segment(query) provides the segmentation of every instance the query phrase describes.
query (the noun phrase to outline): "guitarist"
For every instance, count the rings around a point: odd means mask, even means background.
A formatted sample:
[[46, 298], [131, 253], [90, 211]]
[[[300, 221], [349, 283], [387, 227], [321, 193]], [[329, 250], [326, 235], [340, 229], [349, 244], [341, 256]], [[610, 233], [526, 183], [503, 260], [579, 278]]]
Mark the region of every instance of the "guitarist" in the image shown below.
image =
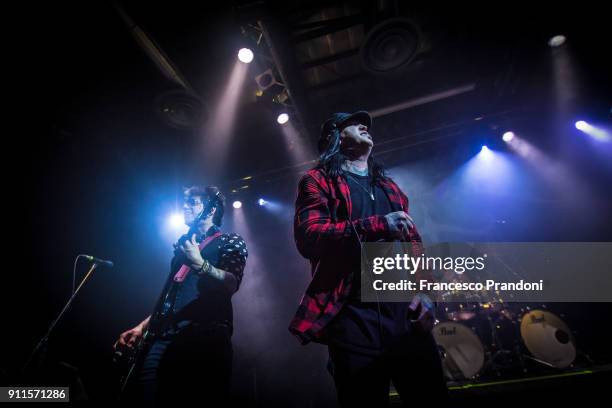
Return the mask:
[[190, 228], [188, 233], [180, 238], [176, 244], [171, 266], [171, 272], [157, 306], [152, 314], [135, 327], [121, 334], [115, 345], [117, 349], [130, 351], [140, 348], [140, 362], [136, 364], [130, 394], [143, 402], [155, 405], [196, 401], [218, 403], [226, 402], [229, 393], [233, 354], [231, 340], [233, 315], [231, 297], [239, 288], [248, 255], [244, 240], [237, 234], [220, 233], [224, 209], [224, 198], [216, 187], [210, 186], [204, 189], [197, 187], [187, 188], [184, 193], [184, 221]]

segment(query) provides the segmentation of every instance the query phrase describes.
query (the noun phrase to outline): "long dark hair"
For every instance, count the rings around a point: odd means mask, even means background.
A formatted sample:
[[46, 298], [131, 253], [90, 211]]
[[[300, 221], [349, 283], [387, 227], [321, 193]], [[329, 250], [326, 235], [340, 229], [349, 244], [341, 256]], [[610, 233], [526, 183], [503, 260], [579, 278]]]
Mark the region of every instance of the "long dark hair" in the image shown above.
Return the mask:
[[[324, 170], [328, 175], [334, 178], [345, 174], [345, 170], [341, 167], [350, 158], [338, 150], [336, 153], [330, 155], [323, 153], [320, 158], [316, 168]], [[386, 170], [384, 166], [374, 158], [371, 153], [367, 160], [369, 173], [372, 178], [372, 182], [374, 183], [378, 181], [387, 179]]]

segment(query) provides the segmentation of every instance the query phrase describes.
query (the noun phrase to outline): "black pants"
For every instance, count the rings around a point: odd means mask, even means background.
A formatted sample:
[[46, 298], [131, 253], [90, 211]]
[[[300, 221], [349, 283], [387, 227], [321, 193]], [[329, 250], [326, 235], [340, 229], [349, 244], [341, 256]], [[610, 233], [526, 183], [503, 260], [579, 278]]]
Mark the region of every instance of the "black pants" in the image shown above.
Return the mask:
[[204, 327], [191, 325], [170, 336], [154, 341], [142, 365], [138, 379], [138, 399], [150, 406], [174, 406], [178, 404], [190, 406], [214, 406], [228, 402], [231, 381], [232, 359], [231, 329], [227, 327], [212, 326]]
[[340, 407], [386, 407], [389, 403], [389, 387], [392, 380], [404, 406], [414, 406], [416, 401], [424, 401], [434, 403], [447, 401], [448, 395], [437, 346], [431, 334], [413, 333], [395, 345], [379, 355], [368, 355], [354, 352], [347, 349], [330, 346], [329, 349], [333, 375], [337, 391]]

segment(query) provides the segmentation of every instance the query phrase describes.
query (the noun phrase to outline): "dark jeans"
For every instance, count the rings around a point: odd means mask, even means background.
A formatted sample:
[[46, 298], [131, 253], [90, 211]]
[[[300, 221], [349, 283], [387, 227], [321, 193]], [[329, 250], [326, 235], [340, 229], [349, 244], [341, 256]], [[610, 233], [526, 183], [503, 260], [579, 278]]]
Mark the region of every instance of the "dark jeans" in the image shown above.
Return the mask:
[[210, 326], [206, 327], [191, 325], [170, 336], [155, 340], [143, 362], [138, 379], [138, 393], [141, 401], [150, 406], [175, 406], [179, 404], [189, 405], [220, 404], [228, 401], [231, 381], [232, 359], [231, 329], [227, 327]]
[[336, 385], [339, 404], [342, 408], [355, 407], [386, 407], [389, 403], [389, 387], [392, 380], [404, 406], [414, 406], [416, 401], [425, 401], [433, 403], [431, 406], [439, 406], [434, 404], [447, 401], [448, 395], [437, 346], [431, 334], [413, 333], [406, 336], [394, 346], [379, 355], [368, 355], [333, 346], [329, 347], [332, 374]]

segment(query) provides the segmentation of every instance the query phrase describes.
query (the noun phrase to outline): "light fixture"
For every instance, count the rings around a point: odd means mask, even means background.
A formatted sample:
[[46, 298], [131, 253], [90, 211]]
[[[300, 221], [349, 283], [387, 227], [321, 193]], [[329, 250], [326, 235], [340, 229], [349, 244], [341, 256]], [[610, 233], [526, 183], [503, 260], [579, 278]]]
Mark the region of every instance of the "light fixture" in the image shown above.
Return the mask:
[[249, 49], [247, 48], [243, 48], [239, 50], [238, 54], [238, 58], [241, 62], [245, 63], [249, 63], [253, 61], [254, 56], [253, 52]]
[[550, 39], [548, 43], [550, 47], [558, 47], [564, 44], [566, 40], [566, 37], [563, 35], [556, 35]]
[[277, 122], [280, 124], [284, 124], [288, 122], [289, 120], [289, 115], [286, 113], [280, 113], [277, 118]]

